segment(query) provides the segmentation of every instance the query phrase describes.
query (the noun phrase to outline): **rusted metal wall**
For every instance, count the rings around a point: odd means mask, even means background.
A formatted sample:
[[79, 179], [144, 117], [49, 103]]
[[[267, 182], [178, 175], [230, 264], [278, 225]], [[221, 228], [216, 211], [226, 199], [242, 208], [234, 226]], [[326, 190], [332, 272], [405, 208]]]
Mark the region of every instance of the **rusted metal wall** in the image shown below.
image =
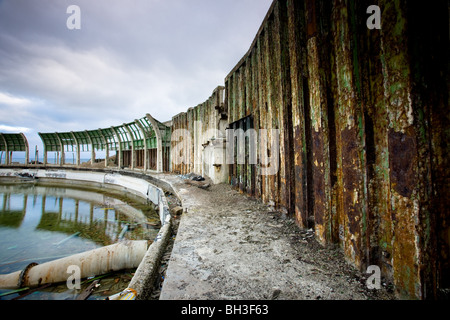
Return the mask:
[[[440, 289], [449, 287], [449, 178], [448, 161], [450, 134], [448, 100], [448, 6], [446, 1], [437, 1], [432, 4], [412, 4], [403, 0], [384, 1], [352, 0], [280, 0], [274, 1], [249, 51], [225, 79], [226, 107], [230, 124], [235, 128], [248, 116], [253, 120], [252, 126], [258, 133], [258, 151], [267, 150], [267, 155], [258, 152], [258, 164], [230, 164], [230, 182], [242, 191], [260, 198], [295, 216], [300, 226], [315, 228], [317, 238], [322, 244], [339, 243], [348, 260], [364, 271], [370, 265], [378, 265], [387, 281], [394, 282], [400, 297], [436, 298]], [[272, 152], [279, 152], [279, 169], [275, 175], [261, 175], [261, 160]], [[374, 4], [381, 8], [381, 30], [367, 28], [367, 8]], [[269, 139], [261, 139], [258, 129], [280, 129], [280, 150], [270, 150]]]

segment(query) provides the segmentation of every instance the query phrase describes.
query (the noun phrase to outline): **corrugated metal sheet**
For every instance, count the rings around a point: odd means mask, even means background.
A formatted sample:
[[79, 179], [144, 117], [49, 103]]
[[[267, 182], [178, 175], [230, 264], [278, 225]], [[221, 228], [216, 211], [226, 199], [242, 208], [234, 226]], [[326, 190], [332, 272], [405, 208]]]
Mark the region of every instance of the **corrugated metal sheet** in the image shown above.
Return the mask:
[[[270, 150], [270, 145], [258, 146], [271, 152], [279, 152], [280, 168], [276, 175], [260, 176], [262, 155], [258, 152], [259, 163], [254, 171], [248, 164], [230, 166], [230, 182], [242, 191], [253, 194], [295, 216], [300, 226], [315, 227], [316, 236], [322, 244], [338, 242], [350, 261], [363, 270], [373, 263], [380, 266], [384, 276], [394, 282], [400, 295], [419, 298], [436, 297], [439, 288], [449, 287], [449, 216], [447, 212], [449, 183], [448, 162], [449, 121], [448, 98], [448, 9], [444, 0], [424, 8], [401, 1], [374, 1], [381, 8], [382, 30], [367, 29], [368, 9], [372, 1], [312, 1], [279, 0], [273, 3], [249, 51], [225, 79], [226, 106], [230, 123], [236, 124], [251, 115], [255, 129], [280, 129], [279, 150]], [[255, 181], [255, 185], [248, 189], [248, 181]]]
[[[214, 140], [219, 139], [225, 129], [220, 126], [221, 121], [226, 121], [222, 118], [227, 114], [224, 110], [223, 93], [226, 88], [219, 86], [213, 92], [211, 96], [208, 100], [201, 104], [175, 116], [172, 119], [172, 137], [171, 150], [172, 172], [182, 174], [193, 172], [201, 175], [205, 170], [203, 164], [205, 161], [203, 152], [206, 146]], [[218, 165], [215, 170], [219, 171], [224, 168]]]

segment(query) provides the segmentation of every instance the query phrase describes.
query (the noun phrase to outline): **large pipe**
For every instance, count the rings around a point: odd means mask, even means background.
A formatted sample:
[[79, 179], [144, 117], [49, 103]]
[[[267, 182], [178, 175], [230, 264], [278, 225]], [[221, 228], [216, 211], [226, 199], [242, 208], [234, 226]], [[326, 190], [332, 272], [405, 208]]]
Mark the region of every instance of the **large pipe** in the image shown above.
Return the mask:
[[103, 247], [56, 260], [47, 262], [40, 265], [32, 264], [28, 265], [25, 269], [8, 274], [0, 275], [0, 289], [13, 289], [23, 287], [33, 287], [49, 283], [55, 283], [66, 282], [73, 273], [68, 273], [68, 266], [78, 266], [80, 270], [80, 279], [86, 278], [92, 276], [105, 274], [112, 271], [116, 271], [133, 268], [137, 268], [145, 255], [148, 247], [147, 240], [137, 241], [126, 240], [119, 243]]

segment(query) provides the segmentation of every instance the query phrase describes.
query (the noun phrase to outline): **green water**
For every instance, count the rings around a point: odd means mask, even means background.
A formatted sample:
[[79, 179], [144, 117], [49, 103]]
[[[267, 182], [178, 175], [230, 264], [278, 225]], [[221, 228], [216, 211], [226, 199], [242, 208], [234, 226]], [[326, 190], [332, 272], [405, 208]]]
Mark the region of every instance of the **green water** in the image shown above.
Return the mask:
[[[32, 262], [41, 264], [47, 261], [109, 245], [125, 239], [136, 240], [154, 240], [160, 228], [159, 216], [147, 203], [134, 196], [112, 191], [101, 190], [94, 192], [88, 190], [72, 189], [60, 187], [38, 186], [33, 184], [7, 185], [0, 184], [0, 274], [5, 274], [21, 270]], [[71, 299], [79, 293], [68, 290], [63, 286], [54, 286], [28, 296], [23, 299]], [[107, 289], [105, 284], [96, 298], [119, 292], [122, 281], [130, 280], [132, 275], [129, 270], [103, 279], [100, 283], [111, 282]], [[19, 295], [2, 296], [9, 290], [0, 290], [0, 299], [8, 299]]]

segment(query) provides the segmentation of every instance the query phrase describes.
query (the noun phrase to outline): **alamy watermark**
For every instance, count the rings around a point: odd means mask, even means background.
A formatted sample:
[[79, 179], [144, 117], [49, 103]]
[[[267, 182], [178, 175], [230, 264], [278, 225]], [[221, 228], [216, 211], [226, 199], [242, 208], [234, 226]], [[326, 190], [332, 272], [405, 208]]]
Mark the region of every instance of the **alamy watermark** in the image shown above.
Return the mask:
[[[67, 7], [66, 13], [71, 15], [67, 18], [66, 25], [69, 30], [81, 30], [81, 8], [77, 5], [71, 5]], [[375, 5], [370, 5], [367, 9], [366, 13], [371, 14], [367, 20], [366, 24], [368, 29], [372, 30], [375, 29], [381, 29], [381, 10], [379, 6]]]
[[67, 7], [66, 13], [71, 15], [67, 18], [66, 25], [69, 30], [77, 30], [81, 29], [81, 10], [79, 6], [75, 5], [71, 5]]
[[381, 10], [379, 6], [375, 5], [372, 5], [367, 8], [367, 14], [371, 14], [371, 15], [367, 20], [366, 24], [368, 29], [372, 30], [375, 29], [381, 29]]
[[370, 265], [365, 273], [370, 274], [372, 275], [366, 280], [366, 284], [367, 288], [371, 290], [373, 289], [380, 290], [381, 288], [381, 271], [380, 267], [375, 265]]
[[67, 269], [67, 274], [69, 274], [69, 275], [66, 282], [67, 288], [71, 290], [73, 289], [80, 290], [81, 288], [81, 270], [79, 266], [75, 265], [69, 265]]
[[[264, 176], [277, 175], [280, 165], [280, 129], [249, 129], [244, 131], [243, 129], [227, 129], [224, 137], [221, 138], [225, 141], [223, 147], [217, 147], [214, 165], [231, 165], [235, 164], [240, 165], [258, 165], [260, 171], [259, 174]], [[172, 161], [174, 165], [187, 164], [185, 165], [197, 164], [191, 155], [193, 143], [190, 131], [186, 129], [177, 129], [172, 132], [172, 143], [174, 143], [172, 150]], [[220, 137], [221, 135], [218, 129], [210, 129], [202, 136], [211, 137]], [[201, 128], [201, 121], [196, 121], [193, 128]]]
[[[215, 164], [236, 164], [241, 165], [245, 164], [258, 165], [260, 170], [259, 175], [275, 175], [279, 172], [280, 158], [280, 129], [249, 129], [244, 131], [243, 129], [227, 129], [224, 139], [225, 143], [222, 156], [216, 157]], [[172, 134], [172, 142], [176, 142], [172, 153], [172, 157], [174, 165], [183, 164], [191, 164], [191, 147], [193, 143], [190, 132], [185, 129], [177, 129]], [[75, 5], [71, 5], [67, 7], [66, 13], [71, 15], [66, 19], [66, 27], [70, 30], [81, 30], [81, 10], [79, 6]], [[379, 6], [375, 5], [370, 5], [365, 13], [370, 14], [366, 23], [368, 30], [381, 29], [381, 11]], [[365, 273], [370, 274], [366, 282], [367, 289], [381, 289], [381, 268], [375, 265], [370, 265]], [[81, 289], [81, 271], [79, 266], [72, 265], [67, 268], [68, 277], [66, 283], [68, 289]], [[220, 136], [217, 130], [212, 129], [205, 135], [212, 137]]]
[[[379, 266], [375, 265], [370, 265], [367, 269], [366, 274], [371, 274], [366, 281], [366, 285], [369, 290], [381, 290], [381, 270]], [[75, 265], [70, 265], [67, 269], [68, 279], [67, 277], [66, 285], [68, 289], [73, 290], [73, 289], [80, 290], [81, 288], [81, 270], [79, 266]]]

